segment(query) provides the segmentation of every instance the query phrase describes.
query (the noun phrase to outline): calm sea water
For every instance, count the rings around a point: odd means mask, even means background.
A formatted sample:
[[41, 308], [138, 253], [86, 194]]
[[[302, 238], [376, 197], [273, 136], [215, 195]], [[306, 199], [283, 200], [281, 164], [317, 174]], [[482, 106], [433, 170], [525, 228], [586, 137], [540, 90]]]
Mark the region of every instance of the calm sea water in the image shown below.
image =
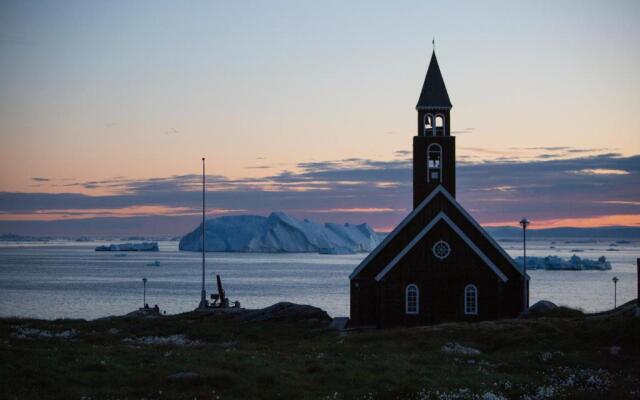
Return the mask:
[[[0, 243], [0, 316], [12, 316], [46, 318], [94, 318], [130, 312], [142, 305], [142, 278], [147, 277], [147, 304], [157, 304], [169, 314], [191, 310], [198, 304], [200, 296], [201, 254], [177, 251], [177, 242], [160, 242], [160, 253], [127, 253], [95, 252], [93, 248], [105, 242], [61, 242], [43, 243]], [[214, 291], [215, 273], [221, 274], [227, 295], [233, 300], [239, 300], [243, 307], [254, 308], [267, 306], [280, 301], [288, 301], [319, 306], [333, 316], [346, 316], [349, 312], [349, 275], [365, 255], [264, 254], [209, 253], [207, 257], [207, 293]], [[612, 263], [613, 269], [609, 271], [531, 271], [531, 304], [542, 299], [592, 312], [610, 309], [613, 305], [613, 276], [619, 277], [617, 293], [618, 305], [636, 297], [636, 257], [640, 257], [640, 242], [618, 245], [618, 251], [606, 251], [615, 239], [591, 243], [569, 243], [564, 239], [555, 242], [552, 250], [550, 241], [533, 241], [528, 244], [528, 254], [535, 256], [555, 255], [569, 257], [574, 249], [581, 249], [580, 257], [596, 258], [605, 255]], [[513, 256], [521, 255], [521, 245], [516, 242], [502, 242], [503, 248]], [[161, 262], [159, 267], [147, 265], [157, 261]]]

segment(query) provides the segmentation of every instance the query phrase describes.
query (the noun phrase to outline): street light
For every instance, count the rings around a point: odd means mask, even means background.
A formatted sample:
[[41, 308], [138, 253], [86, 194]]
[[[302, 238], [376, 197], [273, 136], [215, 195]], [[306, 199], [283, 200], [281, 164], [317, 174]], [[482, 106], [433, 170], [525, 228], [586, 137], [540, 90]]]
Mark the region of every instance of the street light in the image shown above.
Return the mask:
[[147, 307], [146, 306], [146, 288], [147, 278], [145, 277], [146, 278], [142, 278], [143, 284], [143, 308]]
[[523, 312], [526, 313], [528, 309], [528, 285], [527, 276], [526, 253], [526, 230], [530, 223], [529, 219], [524, 218], [518, 222], [522, 226], [523, 232], [523, 243], [524, 263], [523, 261], [524, 269], [524, 285], [525, 287], [523, 291], [524, 295], [523, 304]]
[[201, 299], [199, 307], [201, 309], [206, 309], [207, 305], [205, 286], [205, 159], [203, 156], [202, 161], [202, 233], [202, 274], [201, 295]]
[[614, 311], [617, 307], [617, 283], [619, 279], [618, 278], [614, 276], [612, 279], [612, 280], [614, 284]]

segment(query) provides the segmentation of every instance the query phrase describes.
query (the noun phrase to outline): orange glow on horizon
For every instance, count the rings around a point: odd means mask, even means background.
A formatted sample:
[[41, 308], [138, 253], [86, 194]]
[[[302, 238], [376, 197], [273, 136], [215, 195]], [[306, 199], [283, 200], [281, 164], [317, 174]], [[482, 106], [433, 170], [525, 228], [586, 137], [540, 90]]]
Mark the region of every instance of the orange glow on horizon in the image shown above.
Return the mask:
[[[640, 226], [640, 214], [617, 214], [613, 215], [605, 215], [593, 217], [577, 218], [567, 218], [540, 220], [533, 220], [529, 229], [539, 229], [567, 227], [590, 228], [612, 226]], [[483, 223], [482, 225], [486, 227], [503, 226], [518, 226], [512, 221], [505, 221], [501, 222], [495, 222]]]
[[[613, 226], [640, 226], [640, 215], [636, 214], [621, 214], [619, 215], [607, 215], [594, 217], [553, 219], [543, 220], [533, 220], [529, 229], [540, 229], [566, 227], [577, 228], [591, 228]], [[502, 227], [507, 226], [520, 227], [511, 220], [509, 221], [481, 223], [479, 224], [484, 227]], [[378, 232], [385, 233], [389, 233], [397, 227], [395, 226], [373, 227]]]

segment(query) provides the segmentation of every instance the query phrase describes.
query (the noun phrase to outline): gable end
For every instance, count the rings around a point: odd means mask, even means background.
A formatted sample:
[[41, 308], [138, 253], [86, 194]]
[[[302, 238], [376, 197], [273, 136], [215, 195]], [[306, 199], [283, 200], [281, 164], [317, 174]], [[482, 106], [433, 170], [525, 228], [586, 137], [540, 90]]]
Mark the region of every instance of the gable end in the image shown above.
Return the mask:
[[381, 281], [414, 246], [441, 220], [445, 221], [454, 231], [484, 262], [503, 282], [507, 282], [508, 278], [472, 241], [444, 212], [440, 212], [436, 217], [432, 219], [428, 225], [375, 277], [375, 281]]
[[[515, 262], [493, 238], [493, 237], [486, 232], [482, 227], [453, 197], [450, 193], [443, 189], [442, 193], [460, 212], [481, 234], [484, 237], [488, 240], [491, 245], [498, 250], [501, 255], [508, 261], [515, 270], [519, 272], [520, 275], [525, 275], [522, 268], [518, 266]], [[529, 281], [529, 276], [527, 275], [524, 277]]]
[[451, 195], [444, 187], [440, 185], [423, 200], [412, 212], [408, 214], [394, 230], [384, 238], [384, 240], [356, 267], [349, 277], [350, 280], [354, 279], [400, 232], [440, 193], [461, 213], [464, 218], [468, 220], [473, 227], [477, 229], [480, 234], [495, 248], [520, 275], [524, 275], [528, 281], [529, 276], [524, 274], [524, 272], [504, 250]]
[[385, 237], [381, 243], [371, 252], [365, 258], [348, 277], [351, 280], [356, 277], [367, 265], [373, 259], [384, 249], [395, 236], [397, 236], [408, 223], [425, 208], [428, 203], [439, 193], [445, 189], [441, 186], [440, 186], [423, 200], [421, 204], [409, 213], [393, 231]]

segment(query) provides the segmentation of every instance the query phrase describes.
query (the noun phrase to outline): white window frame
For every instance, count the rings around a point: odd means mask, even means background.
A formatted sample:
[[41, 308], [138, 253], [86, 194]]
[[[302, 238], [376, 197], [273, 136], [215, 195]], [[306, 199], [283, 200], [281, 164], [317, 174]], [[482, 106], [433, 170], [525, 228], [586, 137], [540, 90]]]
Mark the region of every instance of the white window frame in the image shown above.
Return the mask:
[[[408, 284], [405, 290], [405, 313], [408, 314], [419, 314], [420, 302], [419, 303], [420, 296], [419, 289], [417, 285], [415, 284]], [[415, 290], [415, 310], [410, 310], [409, 307], [409, 294], [410, 290]]]
[[[437, 128], [442, 128], [442, 136], [445, 136], [446, 128], [446, 122], [445, 115], [443, 114], [436, 114], [434, 120], [434, 125], [433, 123], [434, 129], [434, 136], [437, 136]], [[443, 125], [439, 126], [438, 125], [438, 120], [441, 119]]]
[[[464, 315], [478, 315], [478, 290], [476, 285], [472, 284], [467, 284], [464, 289]], [[468, 297], [467, 295], [469, 290], [473, 291], [474, 300], [475, 304], [474, 305], [475, 307], [471, 310], [469, 310], [468, 303]]]
[[[438, 170], [439, 179], [438, 179], [440, 183], [442, 183], [443, 177], [443, 150], [441, 145], [437, 143], [431, 143], [427, 148], [427, 182], [431, 182], [431, 178], [430, 174], [431, 170]], [[430, 161], [430, 155], [432, 148], [437, 150], [439, 152], [439, 167], [432, 167], [429, 165]]]
[[[435, 117], [432, 113], [428, 113], [424, 115], [423, 120], [423, 136], [435, 136], [436, 130], [436, 124]], [[430, 117], [431, 121], [431, 126], [429, 129], [427, 126], [427, 121]]]

